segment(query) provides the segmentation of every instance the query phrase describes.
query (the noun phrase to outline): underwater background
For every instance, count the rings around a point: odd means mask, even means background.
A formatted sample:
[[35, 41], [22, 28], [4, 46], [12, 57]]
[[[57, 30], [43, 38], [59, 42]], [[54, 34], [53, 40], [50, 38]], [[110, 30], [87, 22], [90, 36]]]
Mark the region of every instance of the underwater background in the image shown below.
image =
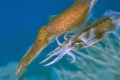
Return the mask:
[[[60, 76], [62, 77], [61, 79], [58, 72], [59, 68], [63, 67], [61, 68], [68, 70], [68, 71], [72, 71], [75, 69], [79, 70], [74, 65], [74, 63], [70, 65], [70, 61], [67, 60], [65, 56], [62, 60], [61, 60], [55, 64], [46, 67], [42, 66], [45, 64], [39, 64], [39, 62], [43, 60], [49, 52], [53, 50], [57, 45], [56, 42], [53, 43], [43, 50], [41, 54], [27, 67], [22, 76], [18, 79], [17, 76], [14, 75], [18, 64], [21, 59], [25, 54], [31, 45], [33, 44], [38, 32], [39, 28], [46, 24], [48, 22], [51, 15], [56, 15], [58, 14], [70, 6], [74, 1], [75, 0], [0, 0], [0, 80], [106, 80], [107, 78], [106, 79], [100, 78], [102, 79], [88, 77], [90, 78], [88, 79], [82, 78], [84, 79], [76, 78], [63, 78], [64, 76]], [[107, 10], [113, 10], [119, 12], [120, 12], [120, 7], [119, 9], [120, 1], [120, 0], [98, 0], [98, 1], [94, 7], [93, 11], [92, 12], [96, 18], [100, 18]], [[100, 70], [104, 69], [98, 64], [96, 64], [96, 66], [98, 65]], [[120, 78], [114, 78], [110, 80], [120, 80]], [[94, 54], [99, 54], [97, 53], [99, 52], [95, 53], [93, 50]], [[111, 75], [109, 76], [114, 76], [111, 72]], [[64, 72], [64, 69], [63, 72], [67, 74], [67, 72]], [[82, 76], [80, 73], [79, 76]], [[81, 52], [85, 52], [84, 50]], [[112, 44], [114, 45], [118, 44], [116, 43], [117, 44]], [[89, 68], [89, 65], [85, 65], [88, 66]], [[81, 66], [83, 65], [78, 65]]]

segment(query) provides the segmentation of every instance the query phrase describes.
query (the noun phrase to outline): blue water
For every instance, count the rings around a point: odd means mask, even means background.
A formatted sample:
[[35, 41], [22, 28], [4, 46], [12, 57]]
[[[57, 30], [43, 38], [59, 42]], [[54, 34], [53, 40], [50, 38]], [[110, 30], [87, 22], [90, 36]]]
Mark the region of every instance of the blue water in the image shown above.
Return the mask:
[[[19, 62], [28, 49], [28, 47], [32, 45], [37, 35], [38, 29], [47, 23], [49, 15], [57, 15], [71, 5], [74, 1], [72, 0], [0, 0], [0, 66], [5, 66], [10, 62]], [[101, 17], [106, 10], [114, 10], [118, 12], [120, 12], [120, 7], [119, 9], [120, 1], [120, 0], [99, 0], [95, 6], [93, 12], [96, 17]], [[44, 51], [27, 67], [32, 70], [29, 71], [33, 71], [33, 73], [37, 74], [34, 70], [36, 68], [38, 68], [38, 73], [43, 72], [45, 76], [47, 73], [47, 72], [51, 71], [51, 66], [47, 67], [43, 67], [43, 65], [39, 65], [38, 63], [42, 60], [49, 51], [51, 51], [50, 44], [46, 50], [42, 50]], [[43, 80], [47, 80], [45, 79], [40, 79]], [[52, 66], [54, 66], [53, 64]]]

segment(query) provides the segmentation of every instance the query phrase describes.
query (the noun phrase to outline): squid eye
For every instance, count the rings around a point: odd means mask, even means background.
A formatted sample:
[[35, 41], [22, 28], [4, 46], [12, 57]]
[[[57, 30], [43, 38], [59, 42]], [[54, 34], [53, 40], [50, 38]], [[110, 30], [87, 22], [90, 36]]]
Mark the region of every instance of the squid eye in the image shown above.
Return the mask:
[[85, 43], [83, 42], [76, 42], [74, 45], [74, 49], [79, 50], [83, 49], [85, 45]]
[[55, 41], [56, 37], [54, 34], [52, 37], [48, 39], [48, 43], [51, 43]]

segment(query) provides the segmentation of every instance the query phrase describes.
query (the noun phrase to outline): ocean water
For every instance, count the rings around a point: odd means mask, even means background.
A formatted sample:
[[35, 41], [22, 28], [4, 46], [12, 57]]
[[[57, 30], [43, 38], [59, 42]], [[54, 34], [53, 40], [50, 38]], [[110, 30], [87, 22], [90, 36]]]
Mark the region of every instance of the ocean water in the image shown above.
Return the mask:
[[[23, 56], [32, 44], [33, 44], [38, 32], [39, 28], [46, 24], [49, 20], [49, 16], [52, 15], [57, 15], [71, 5], [74, 1], [75, 0], [0, 0], [0, 80], [17, 80], [16, 75], [14, 79], [10, 77], [11, 76], [15, 76], [14, 75], [14, 72], [16, 68], [17, 65]], [[37, 64], [45, 58], [46, 54], [47, 54], [57, 46], [56, 43], [53, 43], [46, 48], [43, 51], [31, 64], [27, 67], [25, 72], [19, 80], [55, 80], [59, 79], [59, 78], [53, 68], [54, 67], [59, 67], [61, 66], [57, 65], [59, 62], [50, 66], [44, 67], [43, 64]], [[119, 12], [120, 12], [119, 4], [120, 6], [120, 0], [98, 0], [98, 1], [94, 7], [93, 12], [95, 17], [98, 18], [102, 16], [105, 11], [109, 10], [113, 10]], [[62, 66], [69, 65], [70, 65], [68, 60], [68, 63], [66, 60], [66, 64], [61, 64]], [[64, 59], [60, 61], [60, 62], [64, 62], [65, 59]], [[8, 76], [9, 74], [6, 73], [10, 73], [10, 75], [10, 76]], [[12, 69], [13, 71], [10, 70]]]

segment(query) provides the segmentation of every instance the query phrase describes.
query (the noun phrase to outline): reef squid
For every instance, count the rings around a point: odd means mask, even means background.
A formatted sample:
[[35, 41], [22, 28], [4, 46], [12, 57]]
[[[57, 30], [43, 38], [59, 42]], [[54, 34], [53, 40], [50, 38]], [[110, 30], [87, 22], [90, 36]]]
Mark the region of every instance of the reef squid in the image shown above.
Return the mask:
[[69, 7], [65, 10], [59, 14], [55, 16], [44, 26], [39, 29], [38, 34], [33, 45], [28, 51], [25, 56], [23, 56], [22, 60], [20, 62], [16, 71], [16, 73], [17, 75], [19, 71], [21, 73], [18, 76], [19, 78], [21, 74], [22, 74], [24, 70], [28, 65], [29, 64], [39, 55], [37, 54], [40, 54], [42, 50], [52, 42], [56, 40], [59, 46], [60, 45], [61, 45], [58, 40], [58, 37], [68, 32], [73, 32], [78, 29], [80, 29], [81, 25], [83, 25], [84, 21], [85, 23], [88, 18], [89, 18], [90, 12], [92, 8], [95, 4], [98, 1], [96, 0], [75, 0], [75, 2]]
[[[113, 33], [119, 36], [120, 36], [120, 13], [118, 12], [114, 12], [116, 11], [108, 10], [110, 11], [106, 11], [106, 13], [102, 16], [103, 17], [94, 21], [88, 25], [87, 25], [85, 29], [84, 29], [78, 33], [74, 35], [70, 35], [72, 36], [66, 40], [60, 44], [62, 45], [60, 46], [59, 46], [54, 50], [49, 53], [47, 58], [45, 59], [41, 62], [40, 63], [46, 62], [48, 60], [52, 57], [55, 56], [57, 56], [54, 60], [45, 65], [46, 66], [56, 63], [58, 61], [66, 54], [72, 57], [73, 60], [71, 62], [72, 64], [75, 60], [75, 57], [73, 53], [72, 54], [71, 50], [80, 50], [88, 47], [96, 43], [104, 38], [110, 34]], [[68, 36], [70, 36], [69, 33]]]

